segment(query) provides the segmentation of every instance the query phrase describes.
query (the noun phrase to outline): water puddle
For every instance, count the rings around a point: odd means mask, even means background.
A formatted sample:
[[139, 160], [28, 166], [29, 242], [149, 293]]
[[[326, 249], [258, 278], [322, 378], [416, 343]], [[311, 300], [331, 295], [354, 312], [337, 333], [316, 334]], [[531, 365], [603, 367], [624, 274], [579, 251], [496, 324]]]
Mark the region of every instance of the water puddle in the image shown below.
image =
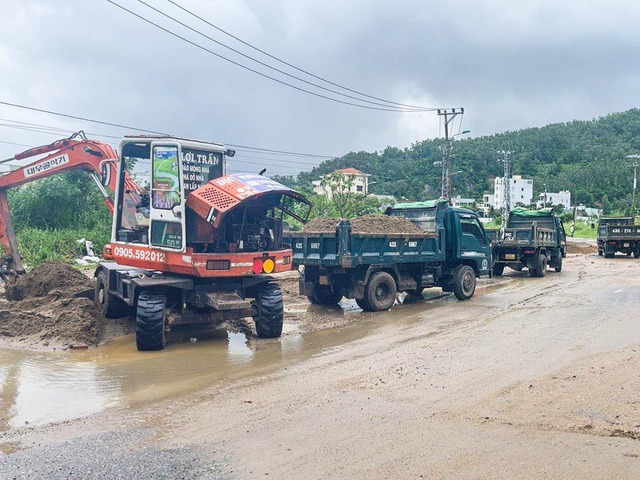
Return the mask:
[[[363, 313], [352, 300], [342, 300], [340, 307], [329, 308], [312, 305], [302, 315], [311, 320], [335, 321], [340, 327], [320, 329], [306, 334], [297, 323], [286, 323], [281, 339], [262, 340], [237, 332], [219, 330], [196, 336], [189, 332], [169, 343], [165, 350], [157, 352], [137, 352], [133, 336], [122, 337], [105, 346], [88, 350], [56, 352], [38, 352], [14, 350], [0, 350], [0, 432], [28, 425], [44, 425], [89, 416], [113, 407], [141, 408], [155, 402], [212, 387], [222, 387], [231, 382], [260, 377], [309, 358], [342, 348], [382, 328], [409, 329], [414, 325], [428, 323], [430, 310], [449, 302], [450, 298], [439, 299], [441, 291], [425, 292], [425, 299], [411, 299], [403, 305], [393, 307], [389, 312]], [[438, 332], [431, 329], [425, 334], [432, 335]], [[426, 332], [413, 333], [420, 336]]]

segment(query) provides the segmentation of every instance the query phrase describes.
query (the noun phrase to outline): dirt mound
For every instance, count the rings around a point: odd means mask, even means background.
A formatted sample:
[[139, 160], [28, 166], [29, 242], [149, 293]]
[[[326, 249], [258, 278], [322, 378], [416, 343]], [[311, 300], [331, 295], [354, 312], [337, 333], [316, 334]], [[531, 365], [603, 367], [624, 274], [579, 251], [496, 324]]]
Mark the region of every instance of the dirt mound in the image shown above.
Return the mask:
[[94, 285], [92, 280], [78, 270], [69, 265], [62, 262], [47, 262], [35, 268], [31, 271], [19, 278], [15, 284], [6, 286], [6, 298], [11, 301], [18, 301], [29, 298], [44, 297], [54, 291], [59, 291], [58, 296], [72, 296], [72, 294], [80, 291], [93, 289]]
[[572, 254], [593, 254], [597, 253], [597, 244], [594, 242], [583, 242], [568, 240], [567, 243], [567, 253]]
[[[350, 219], [353, 233], [364, 234], [408, 234], [413, 235], [426, 233], [406, 218], [376, 214], [372, 214]], [[337, 225], [342, 219], [338, 218], [324, 217], [318, 217], [307, 223], [303, 231], [306, 233], [333, 233]]]
[[59, 262], [50, 262], [39, 266], [20, 278], [15, 284], [7, 286], [5, 294], [9, 302], [0, 302], [0, 335], [7, 343], [28, 348], [67, 348], [75, 346], [91, 346], [99, 344], [105, 320], [91, 299], [82, 296], [83, 292], [91, 291], [94, 287], [93, 280], [72, 266]]

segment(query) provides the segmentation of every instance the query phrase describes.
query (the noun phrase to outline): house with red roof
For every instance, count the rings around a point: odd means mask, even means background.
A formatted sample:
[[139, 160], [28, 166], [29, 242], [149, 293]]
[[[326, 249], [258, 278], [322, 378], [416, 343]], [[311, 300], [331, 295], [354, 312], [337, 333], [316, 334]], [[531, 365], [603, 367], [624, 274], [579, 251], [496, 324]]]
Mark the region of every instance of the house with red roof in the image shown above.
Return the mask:
[[[338, 174], [344, 177], [345, 182], [351, 183], [349, 191], [357, 194], [368, 195], [368, 187], [370, 174], [366, 174], [352, 167], [336, 170], [332, 174]], [[312, 182], [314, 194], [322, 195], [326, 195], [330, 197], [332, 196], [331, 186], [325, 183], [323, 186], [323, 178]]]

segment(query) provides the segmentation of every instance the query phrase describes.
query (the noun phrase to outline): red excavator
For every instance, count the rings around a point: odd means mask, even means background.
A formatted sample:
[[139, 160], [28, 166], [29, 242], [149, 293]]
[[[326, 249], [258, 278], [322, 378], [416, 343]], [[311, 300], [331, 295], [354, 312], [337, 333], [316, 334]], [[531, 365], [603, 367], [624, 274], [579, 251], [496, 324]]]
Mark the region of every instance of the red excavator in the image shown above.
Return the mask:
[[[108, 144], [86, 138], [84, 132], [80, 131], [67, 138], [56, 141], [50, 144], [33, 148], [0, 162], [18, 161], [40, 156], [36, 161], [0, 176], [0, 245], [5, 253], [0, 259], [0, 278], [6, 282], [10, 282], [25, 272], [21, 257], [19, 253], [7, 198], [7, 190], [37, 180], [74, 170], [85, 170], [89, 173], [102, 193], [106, 205], [112, 214], [114, 210], [113, 201], [105, 187], [115, 190], [117, 177], [117, 165], [118, 157], [116, 151]], [[140, 190], [127, 173], [123, 178], [127, 186], [129, 201], [136, 202], [140, 200]]]
[[[253, 174], [226, 174], [226, 158], [236, 153], [219, 144], [166, 136], [127, 137], [121, 142], [111, 241], [104, 249], [104, 257], [114, 261], [101, 263], [96, 272], [95, 302], [107, 317], [120, 316], [131, 308], [135, 311], [137, 346], [139, 350], [157, 350], [165, 348], [167, 330], [176, 324], [217, 323], [248, 317], [253, 317], [258, 338], [280, 337], [283, 326], [283, 306], [281, 288], [269, 274], [287, 271], [292, 268], [292, 246], [283, 243], [284, 215], [305, 221], [312, 206], [303, 195], [264, 176]], [[129, 200], [125, 173], [133, 169], [150, 172], [150, 190], [137, 205]]]
[[[312, 205], [303, 195], [264, 176], [252, 174], [226, 174], [226, 159], [236, 153], [219, 144], [165, 136], [128, 136], [121, 142], [119, 156], [108, 146], [94, 142], [82, 146], [72, 138], [57, 151], [32, 165], [7, 175], [12, 180], [0, 185], [0, 243], [5, 249], [5, 260], [16, 273], [22, 271], [3, 188], [25, 183], [27, 174], [45, 176], [60, 172], [76, 157], [66, 153], [73, 146], [76, 156], [83, 152], [102, 161], [83, 164], [85, 168], [101, 175], [93, 177], [99, 185], [108, 185], [115, 191], [111, 243], [104, 248], [104, 258], [113, 261], [100, 263], [96, 271], [95, 302], [107, 318], [116, 318], [135, 311], [137, 346], [139, 350], [160, 350], [166, 346], [166, 332], [176, 324], [217, 323], [248, 317], [253, 317], [258, 338], [280, 337], [283, 326], [283, 306], [281, 289], [270, 274], [292, 269], [292, 251], [290, 245], [283, 243], [283, 230], [285, 214], [304, 223]], [[150, 173], [150, 189], [140, 190], [127, 173], [134, 171]], [[14, 158], [22, 158], [54, 150], [56, 144], [31, 150]], [[75, 168], [83, 168], [77, 160]]]

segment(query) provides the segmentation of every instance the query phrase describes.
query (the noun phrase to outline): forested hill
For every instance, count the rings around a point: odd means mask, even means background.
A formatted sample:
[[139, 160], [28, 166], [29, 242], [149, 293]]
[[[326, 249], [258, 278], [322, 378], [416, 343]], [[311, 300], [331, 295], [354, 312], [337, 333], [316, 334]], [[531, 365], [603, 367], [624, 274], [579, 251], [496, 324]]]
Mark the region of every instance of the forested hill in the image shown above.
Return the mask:
[[[633, 109], [626, 112], [613, 114], [590, 121], [575, 121], [475, 138], [457, 137], [453, 143], [452, 172], [460, 172], [452, 177], [454, 195], [482, 199], [483, 193], [493, 193], [493, 178], [502, 176], [503, 168], [500, 151], [507, 150], [512, 151], [512, 174], [534, 179], [534, 196], [544, 190], [544, 182], [548, 191], [571, 190], [572, 201], [611, 210], [626, 210], [631, 202], [633, 179], [632, 159], [624, 158], [631, 154], [640, 154], [640, 109]], [[436, 198], [440, 195], [441, 167], [433, 166], [434, 162], [442, 159], [442, 138], [419, 142], [403, 150], [390, 146], [381, 152], [351, 152], [342, 157], [324, 162], [310, 172], [303, 172], [295, 179], [279, 177], [280, 180], [304, 190], [322, 175], [341, 168], [353, 167], [370, 174], [370, 192], [414, 200]]]

